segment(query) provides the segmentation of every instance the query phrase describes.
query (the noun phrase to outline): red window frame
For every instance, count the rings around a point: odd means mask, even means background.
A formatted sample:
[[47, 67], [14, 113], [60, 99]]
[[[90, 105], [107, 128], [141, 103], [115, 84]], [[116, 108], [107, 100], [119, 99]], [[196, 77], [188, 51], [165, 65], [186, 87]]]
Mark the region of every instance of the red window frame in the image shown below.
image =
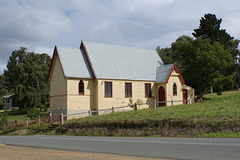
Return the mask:
[[145, 83], [145, 98], [151, 98], [152, 97], [151, 84], [152, 83]]
[[78, 94], [80, 95], [84, 95], [84, 84], [83, 80], [80, 80], [78, 86]]
[[131, 98], [132, 96], [132, 83], [126, 82], [125, 85], [125, 98]]
[[173, 96], [177, 96], [177, 86], [175, 82], [173, 85]]
[[106, 81], [105, 82], [104, 92], [105, 94], [105, 98], [112, 98], [113, 96], [113, 95], [112, 92], [113, 94], [112, 90], [113, 90], [112, 86], [112, 82]]

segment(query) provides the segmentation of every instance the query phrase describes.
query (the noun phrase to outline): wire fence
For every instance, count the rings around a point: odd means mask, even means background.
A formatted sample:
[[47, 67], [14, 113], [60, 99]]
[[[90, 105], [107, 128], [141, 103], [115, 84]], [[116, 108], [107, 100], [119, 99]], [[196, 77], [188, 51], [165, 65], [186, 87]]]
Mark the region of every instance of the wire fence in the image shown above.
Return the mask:
[[[97, 110], [92, 110], [84, 111], [79, 113], [67, 114], [62, 114], [62, 121], [65, 121], [70, 118], [76, 118], [90, 116], [94, 115], [98, 115], [112, 113], [116, 112], [129, 111], [134, 109], [133, 106], [129, 106], [129, 105], [127, 106], [113, 107], [105, 109]], [[153, 108], [161, 107], [167, 105], [169, 103], [171, 103], [172, 106], [176, 104], [180, 104], [181, 101], [183, 105], [184, 104], [190, 104], [190, 99], [186, 100], [179, 100], [173, 101], [175, 100], [167, 101], [158, 101], [154, 100], [153, 102], [149, 102], [140, 104], [137, 104], [139, 110], [140, 108], [141, 110], [141, 106], [146, 105], [153, 105]]]
[[[134, 110], [134, 109], [133, 105], [131, 106], [129, 105], [127, 106], [113, 107], [105, 109], [97, 110], [90, 110], [78, 113], [69, 114], [65, 114], [65, 116], [63, 113], [54, 115], [60, 117], [61, 124], [64, 124], [64, 120], [65, 122], [67, 119], [83, 117], [95, 115], [109, 114], [110, 113], [127, 111]], [[38, 118], [34, 120], [29, 120], [27, 117], [25, 121], [22, 121], [24, 120], [18, 121], [17, 120], [10, 122], [6, 122], [1, 125], [0, 126], [0, 130], [16, 129], [24, 127], [28, 127], [29, 125], [36, 124], [42, 124], [40, 123], [44, 121], [39, 115]], [[179, 100], [173, 101], [175, 100], [167, 101], [158, 101], [154, 100], [153, 102], [149, 102], [140, 104], [135, 104], [137, 103], [133, 104], [136, 105], [139, 107], [136, 109], [141, 109], [141, 106], [146, 105], [153, 105], [153, 108], [161, 107], [169, 104], [170, 102], [172, 106], [177, 103], [178, 104], [180, 104], [181, 101], [184, 104], [190, 104], [190, 99], [186, 100]], [[49, 113], [49, 117], [51, 117], [53, 115], [51, 110]]]
[[30, 119], [26, 118], [25, 120], [16, 120], [9, 122], [3, 122], [0, 126], [0, 130], [6, 130], [4, 131], [15, 129], [24, 128], [22, 127], [27, 127], [34, 124], [40, 124], [43, 119], [42, 120], [40, 116], [37, 117], [39, 118], [34, 119]]
[[108, 111], [112, 113], [117, 111], [118, 112], [119, 112], [118, 109], [129, 108], [129, 109], [132, 107], [128, 106], [122, 106], [120, 107], [114, 107], [105, 109], [97, 110], [90, 110], [83, 112], [78, 113], [68, 114], [63, 115], [63, 117], [66, 117], [80, 115], [85, 115], [87, 114], [89, 116], [94, 115], [98, 115], [102, 112], [104, 112]]

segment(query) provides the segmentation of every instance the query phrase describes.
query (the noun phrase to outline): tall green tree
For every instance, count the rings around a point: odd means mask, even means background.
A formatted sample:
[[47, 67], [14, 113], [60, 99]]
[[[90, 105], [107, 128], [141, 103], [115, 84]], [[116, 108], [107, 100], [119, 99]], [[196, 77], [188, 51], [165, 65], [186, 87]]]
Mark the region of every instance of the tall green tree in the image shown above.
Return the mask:
[[166, 64], [170, 64], [174, 63], [173, 58], [173, 53], [172, 48], [160, 48], [159, 45], [156, 49], [156, 51], [159, 55], [163, 61], [165, 65]]
[[9, 90], [15, 92], [14, 99], [14, 103], [21, 109], [29, 109], [35, 107], [39, 108], [44, 109], [46, 105], [49, 101], [49, 83], [47, 82], [47, 78], [49, 67], [51, 62], [51, 58], [46, 54], [37, 54], [33, 52], [27, 52], [27, 49], [22, 47], [18, 50], [13, 51], [9, 59], [7, 66], [7, 70], [5, 70], [4, 74], [6, 78], [6, 85]]
[[184, 36], [180, 36], [176, 41], [172, 43], [170, 48], [164, 48], [160, 49], [159, 45], [156, 49], [157, 52], [164, 62], [164, 64], [171, 64], [176, 62], [178, 66], [178, 67], [183, 68], [181, 67], [182, 65], [182, 60], [183, 60], [182, 56], [183, 56], [181, 52], [178, 51], [178, 46], [182, 44], [183, 43], [188, 42], [192, 40], [194, 40], [188, 36], [182, 35]]
[[3, 73], [1, 76], [0, 74], [0, 109], [3, 108], [4, 104], [2, 97], [4, 95], [7, 93], [8, 93], [8, 92], [5, 86], [5, 77]]
[[[204, 15], [204, 17], [201, 17], [200, 22], [199, 28], [195, 29], [194, 28], [194, 33], [192, 33], [194, 37], [199, 38], [199, 37], [204, 39], [209, 38], [211, 39], [211, 43], [215, 42], [215, 41], [220, 43], [224, 45], [225, 49], [229, 49], [229, 50], [234, 60], [238, 54], [239, 56], [238, 44], [239, 46], [239, 40], [235, 39], [231, 35], [227, 33], [225, 29], [221, 29], [221, 27], [222, 19], [218, 19], [215, 14], [211, 14], [209, 13]], [[225, 73], [221, 72], [223, 76], [219, 76], [219, 77], [223, 77], [216, 80], [215, 81], [215, 89], [220, 90], [220, 88], [224, 88], [231, 89], [232, 87], [228, 85], [227, 85], [229, 87], [220, 87], [222, 86], [226, 86], [226, 85], [220, 85], [222, 81], [223, 83], [227, 77], [231, 74], [233, 79], [233, 87], [234, 85], [237, 89], [240, 85], [237, 80], [240, 79], [240, 75], [238, 73], [239, 71], [238, 66], [233, 64], [229, 69], [225, 71]], [[218, 86], [219, 83], [220, 86]]]
[[237, 88], [240, 86], [240, 77], [239, 73], [240, 71], [239, 66], [234, 63], [235, 56], [239, 54], [238, 46], [240, 41], [235, 39], [227, 33], [225, 29], [221, 29], [221, 25], [222, 19], [218, 19], [215, 14], [204, 14], [204, 17], [201, 17], [200, 22], [199, 28], [195, 29], [193, 35], [196, 39], [187, 36], [183, 36], [179, 37], [176, 41], [172, 43], [170, 48], [166, 48], [160, 49], [160, 46], [156, 49], [159, 54], [166, 63], [165, 64], [176, 62], [187, 83], [188, 84], [196, 89], [196, 93], [202, 97], [205, 92], [212, 86], [214, 87], [214, 91], [220, 93], [221, 95], [221, 91], [226, 90]]
[[5, 86], [5, 77], [3, 73], [1, 76], [0, 74], [0, 96], [2, 96], [8, 92]]
[[228, 49], [225, 49], [224, 45], [220, 43], [215, 41], [213, 42], [209, 39], [198, 38], [194, 40], [193, 39], [186, 41], [183, 43], [178, 43], [176, 51], [181, 55], [181, 63], [182, 67], [183, 75], [187, 83], [188, 84], [196, 89], [196, 92], [201, 98], [206, 92], [213, 84], [218, 85], [220, 92], [223, 88], [219, 84], [223, 85], [223, 84], [231, 86], [232, 82], [232, 78], [233, 78], [231, 74], [226, 76], [222, 73], [226, 73], [229, 68], [234, 65], [234, 61], [230, 52]]
[[220, 26], [222, 22], [222, 19], [218, 19], [215, 14], [213, 14], [207, 13], [209, 14], [205, 14], [204, 17], [201, 17], [200, 22], [199, 28], [195, 29], [194, 28], [194, 33], [191, 34], [196, 38], [200, 37], [200, 38], [204, 39], [207, 38], [211, 39], [212, 44], [215, 40], [216, 41], [222, 44], [227, 48], [230, 48], [232, 45], [232, 41], [234, 38], [230, 36], [231, 35], [227, 33], [225, 29], [221, 29]]

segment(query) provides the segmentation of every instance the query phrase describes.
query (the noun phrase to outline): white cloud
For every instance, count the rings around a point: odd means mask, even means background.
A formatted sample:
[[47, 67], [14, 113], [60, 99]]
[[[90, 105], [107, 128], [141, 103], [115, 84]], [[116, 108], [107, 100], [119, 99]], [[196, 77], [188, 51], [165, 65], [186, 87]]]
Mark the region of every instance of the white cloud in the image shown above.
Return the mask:
[[54, 49], [55, 48], [51, 48], [42, 46], [38, 46], [35, 50], [34, 52], [37, 53], [45, 53], [52, 57], [52, 56]]
[[68, 33], [69, 35], [73, 31], [70, 19], [67, 16], [60, 8], [48, 7], [43, 7], [36, 5], [32, 4], [31, 1], [6, 1], [0, 2], [2, 5], [0, 8], [0, 19], [1, 23], [0, 28], [0, 54], [1, 58], [0, 62], [2, 66], [7, 63], [7, 60], [13, 50], [17, 50], [21, 47], [26, 47], [31, 50], [34, 50], [39, 43], [47, 42], [52, 41], [57, 42], [63, 33]]
[[60, 36], [61, 32], [71, 32], [71, 22], [62, 12], [57, 9], [52, 9], [36, 8], [29, 6], [20, 7], [12, 8], [13, 7], [3, 8], [0, 10], [1, 18], [0, 34], [5, 37], [9, 40], [13, 40], [23, 42], [38, 42], [45, 41], [51, 39], [56, 39]]
[[227, 1], [223, 0], [154, 0], [83, 0], [43, 0], [39, 1], [21, 0], [12, 0], [10, 1], [0, 0], [0, 18], [1, 22], [0, 29], [0, 65], [4, 66], [7, 62], [8, 57], [12, 51], [22, 46], [26, 46], [29, 51], [35, 51], [41, 53], [45, 52], [51, 55], [55, 45], [60, 45], [74, 47], [79, 47], [81, 39], [91, 41], [124, 45], [143, 48], [155, 49], [155, 46], [168, 47], [181, 35], [191, 35], [194, 29], [198, 27], [200, 18], [207, 13], [212, 13], [223, 19], [221, 27], [227, 30], [227, 32], [236, 38], [240, 37], [240, 27], [239, 29], [240, 20], [239, 16], [240, 12], [240, 0], [231, 0]]
[[6, 68], [6, 66], [4, 65], [0, 65], [0, 74], [1, 76]]

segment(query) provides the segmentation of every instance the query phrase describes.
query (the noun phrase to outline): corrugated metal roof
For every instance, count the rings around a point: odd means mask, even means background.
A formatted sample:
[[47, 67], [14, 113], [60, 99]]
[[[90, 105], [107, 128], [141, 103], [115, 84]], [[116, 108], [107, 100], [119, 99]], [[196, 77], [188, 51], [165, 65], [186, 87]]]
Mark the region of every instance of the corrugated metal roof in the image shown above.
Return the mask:
[[57, 50], [59, 57], [63, 70], [64, 74], [66, 77], [85, 78], [92, 78], [92, 76], [91, 71], [87, 62], [86, 59], [85, 55], [82, 50], [79, 49], [81, 48], [75, 48], [61, 47], [57, 47]]
[[15, 95], [13, 94], [9, 95], [6, 95], [1, 98], [5, 99], [9, 98]]
[[169, 75], [174, 65], [175, 64], [169, 64], [167, 65], [162, 65], [157, 67], [156, 72], [156, 82], [166, 82]]
[[88, 53], [89, 58], [91, 62], [96, 78], [109, 79], [118, 79], [141, 80], [145, 80], [156, 81], [156, 68], [160, 65], [164, 65], [161, 59], [158, 55], [155, 50], [151, 50], [132, 48], [123, 46], [111, 45], [89, 42], [84, 42], [84, 44]]

